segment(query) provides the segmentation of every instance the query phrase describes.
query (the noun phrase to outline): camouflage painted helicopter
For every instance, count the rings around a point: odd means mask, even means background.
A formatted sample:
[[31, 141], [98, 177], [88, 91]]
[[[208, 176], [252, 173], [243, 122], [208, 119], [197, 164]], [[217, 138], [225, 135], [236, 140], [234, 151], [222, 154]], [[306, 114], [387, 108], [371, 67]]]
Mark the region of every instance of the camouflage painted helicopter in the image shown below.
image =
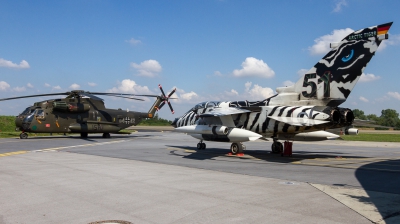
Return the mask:
[[277, 140], [302, 141], [314, 141], [334, 139], [339, 137], [328, 130], [346, 128], [347, 134], [357, 134], [358, 130], [350, 127], [355, 119], [352, 109], [337, 107], [345, 101], [360, 78], [365, 68], [382, 42], [388, 38], [388, 31], [393, 23], [390, 23], [369, 27], [353, 32], [337, 43], [331, 43], [331, 50], [313, 67], [292, 86], [276, 88], [277, 94], [262, 101], [236, 101], [220, 102], [210, 101], [197, 104], [181, 117], [175, 119], [172, 124], [177, 132], [186, 133], [201, 141], [197, 144], [197, 149], [206, 149], [206, 144], [202, 141], [231, 142], [231, 153], [236, 154], [246, 148], [241, 142], [252, 141], [259, 139], [272, 138], [271, 149], [273, 153], [281, 153], [283, 149], [283, 144]]
[[[160, 84], [161, 96], [153, 95], [140, 95], [116, 93], [111, 93], [91, 92], [80, 90], [74, 90], [69, 92], [32, 95], [0, 99], [2, 101], [26, 98], [59, 95], [68, 95], [64, 98], [47, 100], [34, 103], [33, 106], [28, 107], [15, 118], [16, 130], [21, 131], [20, 138], [25, 140], [28, 136], [28, 133], [80, 133], [82, 138], [87, 138], [89, 133], [103, 133], [103, 138], [110, 138], [110, 133], [120, 133], [121, 130], [133, 125], [137, 125], [142, 120], [148, 118], [153, 118], [156, 111], [160, 109], [167, 103], [172, 113], [174, 113], [173, 109], [169, 101], [170, 97], [175, 91], [175, 88], [167, 97]], [[100, 95], [117, 97], [143, 101], [143, 99], [134, 98], [138, 96], [147, 97], [156, 97], [156, 100], [148, 112], [127, 111], [119, 109], [109, 109], [105, 107], [103, 99], [94, 95]]]

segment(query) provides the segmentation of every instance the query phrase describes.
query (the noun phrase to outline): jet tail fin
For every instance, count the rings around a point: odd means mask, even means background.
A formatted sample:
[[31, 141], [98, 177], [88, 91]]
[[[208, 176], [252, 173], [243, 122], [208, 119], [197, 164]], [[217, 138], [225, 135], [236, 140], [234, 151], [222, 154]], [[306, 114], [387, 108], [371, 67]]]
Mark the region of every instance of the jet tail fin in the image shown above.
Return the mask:
[[283, 95], [275, 98], [275, 100], [285, 101], [289, 101], [299, 105], [338, 106], [346, 100], [359, 79], [368, 63], [375, 54], [376, 51], [383, 40], [388, 39], [388, 32], [393, 22], [383, 24], [362, 29], [354, 32], [348, 35], [338, 43], [331, 43], [331, 50], [293, 86], [277, 88], [278, 95]]

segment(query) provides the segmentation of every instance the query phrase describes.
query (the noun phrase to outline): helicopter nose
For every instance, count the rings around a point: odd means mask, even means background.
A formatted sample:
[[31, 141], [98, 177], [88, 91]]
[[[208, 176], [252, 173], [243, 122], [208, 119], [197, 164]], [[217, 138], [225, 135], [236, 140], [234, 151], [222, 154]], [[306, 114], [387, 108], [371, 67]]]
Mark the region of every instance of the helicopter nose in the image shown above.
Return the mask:
[[175, 118], [175, 119], [171, 124], [175, 129], [177, 127], [177, 123], [179, 119], [180, 118]]
[[15, 119], [16, 131], [18, 129], [19, 130], [22, 126], [22, 120], [24, 119], [18, 116], [17, 115]]

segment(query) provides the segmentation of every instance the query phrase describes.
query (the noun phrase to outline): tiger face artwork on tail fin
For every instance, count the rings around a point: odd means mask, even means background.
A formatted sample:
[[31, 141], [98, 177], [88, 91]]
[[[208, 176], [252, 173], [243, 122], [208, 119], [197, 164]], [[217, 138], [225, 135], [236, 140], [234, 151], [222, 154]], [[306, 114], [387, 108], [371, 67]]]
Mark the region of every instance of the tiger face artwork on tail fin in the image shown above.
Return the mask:
[[366, 28], [353, 32], [347, 36], [338, 43], [332, 43], [330, 51], [294, 85], [294, 91], [299, 94], [299, 101], [322, 101], [333, 106], [337, 106], [346, 100], [359, 79], [368, 63], [375, 54], [382, 40], [388, 39], [387, 33], [391, 26], [392, 22], [384, 24]]

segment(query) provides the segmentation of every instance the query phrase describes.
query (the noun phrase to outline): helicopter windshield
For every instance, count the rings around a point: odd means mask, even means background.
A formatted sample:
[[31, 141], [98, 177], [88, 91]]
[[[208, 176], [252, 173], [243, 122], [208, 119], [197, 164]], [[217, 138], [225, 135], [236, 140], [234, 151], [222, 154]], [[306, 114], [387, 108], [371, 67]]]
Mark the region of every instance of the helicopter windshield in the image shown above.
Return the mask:
[[24, 118], [23, 122], [32, 122], [35, 117], [38, 119], [44, 119], [45, 115], [44, 117], [44, 111], [41, 109], [37, 109], [35, 110], [27, 116]]
[[27, 115], [33, 112], [35, 109], [30, 107], [28, 107], [19, 115]]
[[28, 123], [32, 122], [33, 118], [34, 118], [35, 114], [36, 111], [33, 112], [27, 116], [23, 119], [23, 122], [28, 122], [26, 123], [30, 122]]

